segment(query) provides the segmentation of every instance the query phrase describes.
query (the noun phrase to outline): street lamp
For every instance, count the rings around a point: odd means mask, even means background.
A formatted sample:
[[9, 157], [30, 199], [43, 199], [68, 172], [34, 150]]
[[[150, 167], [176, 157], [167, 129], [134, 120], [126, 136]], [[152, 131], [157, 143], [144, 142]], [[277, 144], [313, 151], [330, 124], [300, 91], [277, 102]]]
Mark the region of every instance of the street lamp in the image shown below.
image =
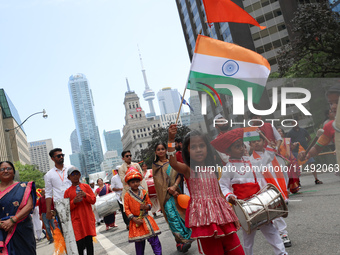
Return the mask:
[[6, 132], [8, 132], [12, 130], [16, 129], [22, 126], [28, 119], [37, 114], [43, 113], [41, 114], [43, 114], [43, 118], [45, 118], [45, 120], [48, 116], [44, 108], [42, 112], [37, 112], [32, 114], [25, 119], [21, 124], [14, 128], [10, 129], [5, 129]]

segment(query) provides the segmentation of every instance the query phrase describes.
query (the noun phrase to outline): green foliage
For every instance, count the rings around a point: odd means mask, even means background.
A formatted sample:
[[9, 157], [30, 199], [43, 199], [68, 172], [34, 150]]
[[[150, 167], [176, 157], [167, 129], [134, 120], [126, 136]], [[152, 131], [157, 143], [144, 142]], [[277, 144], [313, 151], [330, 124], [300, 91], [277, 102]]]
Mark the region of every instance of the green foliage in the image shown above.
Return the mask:
[[[166, 145], [168, 141], [168, 127], [171, 125], [169, 124], [167, 128], [163, 128], [163, 127], [157, 129], [153, 129], [152, 132], [152, 140], [149, 144], [148, 148], [137, 151], [136, 155], [135, 156], [135, 161], [139, 162], [142, 161], [147, 164], [148, 168], [151, 168], [155, 156], [154, 151], [154, 149], [157, 143], [164, 142]], [[179, 137], [184, 138], [185, 135], [189, 132], [190, 132], [190, 128], [186, 126], [178, 126], [177, 135]]]
[[339, 13], [332, 12], [325, 3], [301, 4], [295, 14], [295, 16], [292, 20], [292, 28], [293, 38], [290, 43], [284, 46], [280, 49], [278, 59], [280, 77], [338, 77], [340, 73], [340, 22], [339, 24], [340, 17]]
[[33, 165], [27, 165], [29, 164], [24, 165], [19, 162], [19, 161], [14, 163], [16, 171], [18, 171], [19, 175], [19, 180], [22, 182], [34, 181], [36, 186], [36, 188], [43, 188], [45, 187], [44, 178], [44, 173], [43, 173], [37, 169], [37, 167]]

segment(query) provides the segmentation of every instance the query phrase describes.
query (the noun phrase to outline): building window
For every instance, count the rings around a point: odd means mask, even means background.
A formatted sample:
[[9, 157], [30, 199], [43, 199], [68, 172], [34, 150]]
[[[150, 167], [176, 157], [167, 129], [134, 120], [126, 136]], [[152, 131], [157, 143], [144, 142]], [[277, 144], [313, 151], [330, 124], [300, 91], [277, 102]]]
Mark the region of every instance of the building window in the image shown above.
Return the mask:
[[139, 113], [140, 117], [142, 117], [141, 113], [140, 115]]
[[138, 135], [138, 138], [140, 138], [140, 135]]
[[142, 129], [145, 131], [146, 131], [146, 128]]
[[133, 131], [132, 129], [133, 135], [135, 133], [134, 129]]
[[136, 103], [136, 107], [138, 108], [138, 103]]
[[143, 137], [143, 134], [141, 134], [141, 137]]
[[142, 144], [139, 144], [140, 148], [142, 148]]

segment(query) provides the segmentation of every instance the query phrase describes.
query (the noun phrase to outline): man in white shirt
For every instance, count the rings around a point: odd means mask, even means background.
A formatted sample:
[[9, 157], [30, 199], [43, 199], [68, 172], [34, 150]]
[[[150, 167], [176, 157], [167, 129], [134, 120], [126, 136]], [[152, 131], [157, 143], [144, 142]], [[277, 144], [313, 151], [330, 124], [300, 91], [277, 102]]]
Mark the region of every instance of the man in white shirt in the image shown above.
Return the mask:
[[118, 169], [120, 167], [117, 167], [117, 169], [114, 170], [114, 175], [111, 180], [111, 187], [112, 191], [116, 192], [119, 206], [123, 217], [124, 223], [126, 224], [127, 230], [129, 225], [129, 220], [124, 211], [123, 207], [123, 203], [121, 197], [123, 189], [123, 185], [119, 175], [118, 173]]
[[54, 148], [49, 153], [51, 160], [55, 162], [55, 167], [50, 170], [46, 173], [44, 177], [45, 183], [45, 187], [46, 209], [46, 215], [47, 219], [52, 219], [52, 214], [51, 210], [52, 198], [56, 201], [64, 198], [64, 194], [65, 190], [69, 188], [72, 184], [70, 180], [67, 177], [67, 171], [69, 167], [64, 165], [64, 154], [62, 153], [62, 149], [58, 148]]

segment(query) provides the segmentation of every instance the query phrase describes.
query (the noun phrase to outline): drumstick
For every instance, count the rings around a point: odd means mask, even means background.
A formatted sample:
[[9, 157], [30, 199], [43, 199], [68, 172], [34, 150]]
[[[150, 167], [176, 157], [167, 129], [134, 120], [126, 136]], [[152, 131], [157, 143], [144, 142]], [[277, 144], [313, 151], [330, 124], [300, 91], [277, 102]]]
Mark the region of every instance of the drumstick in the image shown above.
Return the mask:
[[319, 129], [317, 132], [315, 137], [308, 147], [305, 153], [306, 153], [306, 156], [310, 150], [315, 144], [320, 136], [324, 133], [324, 130], [323, 129]]
[[326, 155], [333, 154], [336, 152], [334, 151], [328, 151], [330, 152], [326, 152], [318, 154], [318, 156], [322, 155]]

